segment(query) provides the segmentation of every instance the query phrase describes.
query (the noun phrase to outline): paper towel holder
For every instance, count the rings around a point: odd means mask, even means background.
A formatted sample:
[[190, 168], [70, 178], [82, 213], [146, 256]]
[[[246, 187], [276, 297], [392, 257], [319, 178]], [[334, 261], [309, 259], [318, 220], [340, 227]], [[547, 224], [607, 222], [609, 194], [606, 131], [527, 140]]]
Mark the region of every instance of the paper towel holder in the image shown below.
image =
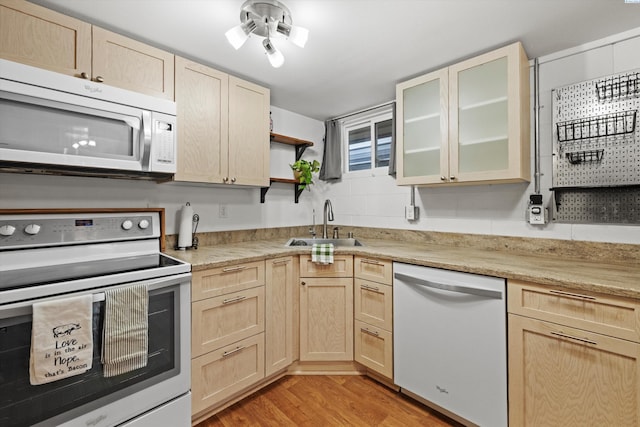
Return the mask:
[[[181, 224], [180, 231], [176, 243], [175, 250], [198, 249], [198, 239], [196, 235], [197, 228], [199, 224], [199, 215], [193, 212], [190, 216], [191, 224]], [[183, 227], [187, 226], [190, 225], [188, 229], [188, 234], [190, 238], [190, 245], [186, 245], [180, 240], [184, 240], [181, 237], [182, 233], [184, 232]], [[185, 207], [190, 208], [191, 206], [188, 201], [184, 207], [183, 205], [183, 211], [182, 215], [184, 215], [184, 211]], [[181, 218], [182, 222], [185, 218]]]

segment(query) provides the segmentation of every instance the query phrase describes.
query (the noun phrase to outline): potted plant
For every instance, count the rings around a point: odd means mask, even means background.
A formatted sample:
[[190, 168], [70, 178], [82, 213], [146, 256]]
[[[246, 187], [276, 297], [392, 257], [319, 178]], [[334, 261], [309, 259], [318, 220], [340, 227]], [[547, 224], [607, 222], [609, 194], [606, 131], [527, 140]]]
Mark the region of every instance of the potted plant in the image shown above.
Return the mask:
[[317, 173], [320, 169], [320, 163], [316, 160], [308, 161], [301, 159], [296, 161], [292, 164], [289, 165], [294, 172], [294, 177], [299, 184], [301, 189], [306, 189], [310, 190], [309, 184], [310, 185], [314, 183], [312, 179], [312, 173]]

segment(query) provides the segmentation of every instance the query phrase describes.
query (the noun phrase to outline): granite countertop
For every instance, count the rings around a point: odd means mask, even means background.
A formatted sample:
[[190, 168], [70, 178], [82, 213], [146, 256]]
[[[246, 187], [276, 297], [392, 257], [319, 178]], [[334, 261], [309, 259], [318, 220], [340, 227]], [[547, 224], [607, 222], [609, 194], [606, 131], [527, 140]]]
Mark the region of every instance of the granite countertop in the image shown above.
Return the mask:
[[[597, 292], [618, 296], [636, 298], [640, 299], [640, 262], [618, 262], [587, 259], [567, 255], [561, 256], [555, 253], [546, 256], [541, 253], [530, 255], [507, 250], [499, 250], [474, 247], [458, 247], [436, 244], [409, 242], [381, 239], [358, 239], [365, 245], [360, 247], [336, 247], [335, 254], [346, 254], [389, 259], [394, 261], [440, 268], [557, 286], [572, 290]], [[272, 239], [229, 243], [213, 246], [202, 246], [195, 250], [182, 251], [168, 250], [167, 254], [192, 264], [192, 271], [196, 271], [239, 263], [291, 255], [310, 254], [310, 247], [284, 247], [286, 239]]]

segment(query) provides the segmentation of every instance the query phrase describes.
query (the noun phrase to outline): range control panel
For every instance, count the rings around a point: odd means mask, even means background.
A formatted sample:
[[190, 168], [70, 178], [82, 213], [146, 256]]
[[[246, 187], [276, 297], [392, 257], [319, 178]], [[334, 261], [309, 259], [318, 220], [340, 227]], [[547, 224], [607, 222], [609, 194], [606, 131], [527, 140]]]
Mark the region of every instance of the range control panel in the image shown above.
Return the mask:
[[0, 249], [24, 248], [48, 246], [61, 246], [65, 245], [156, 238], [160, 237], [160, 218], [158, 212], [113, 213], [66, 214], [0, 215]]

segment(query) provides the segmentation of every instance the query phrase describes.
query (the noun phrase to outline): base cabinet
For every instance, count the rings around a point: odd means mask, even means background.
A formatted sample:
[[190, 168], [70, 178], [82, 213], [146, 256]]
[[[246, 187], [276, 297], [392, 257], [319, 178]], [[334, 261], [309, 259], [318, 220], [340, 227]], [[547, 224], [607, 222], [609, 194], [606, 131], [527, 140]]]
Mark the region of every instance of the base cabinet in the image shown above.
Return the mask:
[[370, 370], [393, 381], [393, 299], [392, 276], [393, 263], [389, 260], [374, 259], [358, 256], [354, 258], [354, 317], [355, 361], [365, 366]]
[[287, 367], [293, 362], [294, 346], [294, 306], [293, 301], [294, 293], [295, 275], [294, 258], [290, 256], [266, 261], [265, 308], [265, 373], [267, 377]]
[[509, 387], [509, 423], [513, 426], [640, 426], [640, 344], [637, 337], [640, 330], [640, 305], [634, 300], [589, 293], [568, 291], [564, 289], [510, 280], [508, 297]]
[[392, 332], [355, 320], [354, 323], [354, 334], [355, 360], [366, 367], [387, 378], [393, 379], [393, 349]]
[[226, 401], [257, 383], [265, 377], [265, 261], [248, 263], [192, 272], [192, 363], [191, 367], [192, 397], [192, 415], [199, 416], [221, 405]]
[[212, 407], [264, 378], [264, 332], [249, 338], [211, 352], [192, 360], [192, 413], [197, 413]]
[[334, 256], [334, 263], [327, 265], [313, 264], [310, 256], [302, 255], [300, 261], [300, 284], [300, 361], [353, 361], [353, 257], [349, 255]]
[[509, 330], [510, 424], [515, 426], [640, 426], [640, 344], [551, 323], [509, 314]]

